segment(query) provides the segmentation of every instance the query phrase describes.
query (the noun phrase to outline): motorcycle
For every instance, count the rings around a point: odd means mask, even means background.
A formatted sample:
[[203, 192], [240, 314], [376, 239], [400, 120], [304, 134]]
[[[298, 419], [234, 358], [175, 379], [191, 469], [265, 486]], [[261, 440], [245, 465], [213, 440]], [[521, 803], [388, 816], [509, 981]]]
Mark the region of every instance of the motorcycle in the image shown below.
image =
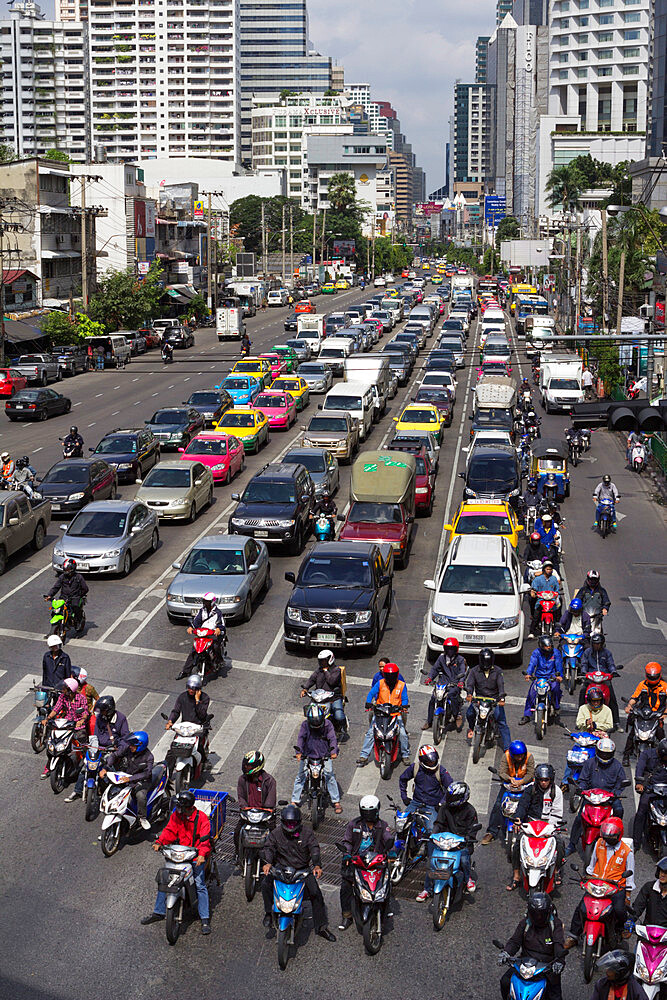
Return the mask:
[[269, 835], [273, 810], [253, 807], [246, 807], [241, 810], [244, 824], [241, 828], [239, 843], [239, 859], [243, 874], [245, 894], [248, 902], [252, 901], [258, 888], [262, 873], [261, 851]]
[[588, 866], [592, 856], [595, 844], [599, 837], [601, 824], [612, 815], [612, 805], [615, 797], [614, 793], [601, 789], [591, 789], [587, 790], [579, 789], [583, 805], [581, 813], [582, 824], [581, 843], [585, 865]]
[[[659, 733], [662, 712], [653, 710], [643, 696], [633, 707], [631, 715], [633, 730], [632, 753], [639, 756], [643, 750], [656, 746], [659, 741]], [[628, 698], [622, 698], [627, 704]]]
[[273, 878], [273, 906], [274, 922], [277, 926], [278, 963], [281, 970], [286, 969], [299, 926], [303, 918], [303, 899], [305, 882], [311, 872], [307, 870], [299, 870], [286, 866], [272, 866], [269, 873]]
[[592, 433], [590, 428], [580, 428], [579, 433], [581, 445], [583, 451], [589, 451], [591, 446], [591, 433]]
[[415, 808], [412, 812], [394, 801], [391, 796], [387, 796], [390, 805], [396, 810], [394, 823], [395, 827], [395, 839], [390, 864], [391, 880], [393, 884], [399, 884], [407, 872], [416, 866], [426, 855], [429, 838], [429, 822], [427, 814], [419, 807]]
[[650, 783], [646, 789], [652, 795], [646, 820], [645, 832], [648, 843], [659, 859], [667, 855], [667, 783], [656, 783]]
[[[175, 734], [170, 748], [176, 756], [176, 762], [169, 777], [173, 780], [174, 790], [176, 794], [182, 790], [189, 788], [201, 779], [204, 756], [199, 747], [202, 735], [209, 732], [207, 726], [213, 715], [207, 715], [206, 726], [201, 724], [183, 721], [177, 721], [172, 725], [171, 732]], [[204, 743], [205, 755], [208, 751], [208, 737], [206, 736]], [[160, 713], [163, 719], [168, 720], [169, 716], [164, 713]]]
[[569, 454], [569, 460], [573, 467], [576, 467], [579, 463], [582, 446], [579, 432], [577, 430], [567, 429], [565, 432], [565, 437], [568, 444]]
[[619, 663], [613, 673], [600, 670], [595, 670], [586, 672], [582, 688], [582, 696], [580, 704], [584, 702], [590, 688], [595, 687], [600, 689], [602, 693], [604, 703], [609, 706], [611, 701], [611, 685], [613, 677], [618, 676], [619, 671], [623, 670], [623, 665]]
[[597, 744], [600, 738], [600, 734], [586, 731], [573, 731], [566, 734], [573, 740], [573, 746], [567, 751], [567, 762], [571, 770], [571, 775], [568, 781], [569, 805], [570, 812], [575, 813], [581, 807], [582, 801], [581, 792], [577, 784], [584, 764], [587, 760], [595, 756]]
[[616, 521], [615, 502], [610, 498], [607, 499], [603, 498], [598, 501], [596, 511], [596, 517], [598, 529], [600, 535], [603, 539], [612, 531], [612, 527]]
[[549, 477], [542, 486], [544, 499], [547, 503], [556, 502], [558, 497], [558, 483], [554, 481], [549, 481]]
[[487, 749], [495, 746], [497, 734], [497, 726], [494, 711], [497, 701], [494, 697], [473, 696], [472, 703], [476, 711], [475, 725], [473, 730], [472, 745], [473, 763], [477, 763]]
[[[434, 931], [440, 931], [444, 925], [452, 906], [462, 897], [465, 886], [464, 874], [461, 866], [462, 854], [468, 843], [466, 838], [450, 832], [432, 833], [430, 839], [433, 846], [429, 863], [429, 874], [433, 882], [433, 894], [432, 909]], [[482, 827], [478, 825], [471, 832], [474, 836]]]
[[86, 624], [85, 607], [85, 598], [80, 598], [78, 604], [71, 604], [69, 600], [54, 597], [51, 601], [50, 634], [59, 635], [65, 643], [70, 626], [78, 633], [83, 632]]
[[86, 734], [84, 730], [79, 729], [77, 737], [76, 723], [72, 721], [67, 721], [63, 718], [55, 718], [48, 723], [48, 732], [46, 741], [47, 763], [49, 768], [51, 788], [56, 795], [61, 793], [67, 783], [76, 777], [83, 757], [83, 746], [79, 740]]
[[[131, 784], [125, 783], [123, 779], [129, 776], [124, 773], [107, 771], [106, 778], [109, 783], [102, 797], [100, 810], [104, 817], [102, 823], [101, 847], [105, 857], [110, 857], [118, 851], [122, 837], [137, 829], [141, 829], [136, 811], [136, 801]], [[167, 818], [170, 810], [170, 795], [168, 789], [168, 775], [166, 766], [162, 762], [153, 768], [150, 788], [147, 801], [147, 817], [153, 825]]]
[[375, 854], [371, 849], [356, 855], [347, 854], [343, 845], [337, 842], [336, 847], [344, 855], [343, 860], [349, 864], [353, 871], [353, 886], [352, 913], [356, 928], [363, 938], [365, 948], [368, 954], [375, 955], [380, 951], [382, 944], [382, 929], [389, 902], [391, 883], [389, 875], [389, 861], [387, 855], [383, 853]]
[[[191, 846], [171, 844], [158, 846], [166, 862], [156, 875], [159, 891], [165, 892], [165, 929], [167, 941], [171, 945], [176, 945], [187, 908], [194, 914], [198, 914], [198, 904], [193, 862], [197, 856], [197, 849]], [[206, 860], [206, 877], [208, 881], [212, 873], [215, 877], [217, 885], [221, 885], [213, 850]]]
[[85, 747], [85, 753], [82, 766], [84, 771], [84, 783], [83, 800], [85, 808], [85, 822], [90, 822], [97, 818], [99, 813], [102, 790], [102, 780], [99, 776], [104, 756], [114, 748], [111, 744], [101, 749], [97, 736], [91, 735]]
[[[553, 963], [544, 963], [532, 958], [512, 958], [508, 956], [502, 964], [512, 964], [513, 972], [510, 983], [510, 997], [514, 1000], [544, 1000], [548, 986], [547, 974], [551, 969]], [[495, 938], [492, 943], [503, 953], [505, 947]]]
[[508, 861], [511, 865], [518, 833], [515, 829], [514, 819], [519, 801], [527, 786], [516, 789], [510, 785], [502, 782], [495, 767], [489, 766], [488, 770], [495, 776], [492, 780], [501, 783], [503, 787], [503, 793], [501, 801], [501, 811], [503, 820], [502, 834]]
[[432, 730], [434, 745], [439, 745], [446, 732], [456, 727], [457, 711], [454, 707], [454, 696], [460, 693], [460, 686], [456, 684], [444, 684], [436, 682], [433, 689], [434, 707]]
[[[343, 723], [338, 722], [332, 715], [332, 703], [337, 697], [336, 693], [322, 689], [312, 689], [306, 693], [311, 704], [315, 704], [322, 708], [325, 714], [325, 719], [331, 719], [340, 741], [346, 741], [349, 727], [347, 716]], [[303, 709], [305, 715], [308, 706]], [[347, 699], [343, 698], [344, 703]]]
[[35, 682], [29, 690], [35, 692], [34, 703], [36, 710], [36, 715], [33, 721], [30, 738], [31, 747], [36, 754], [40, 753], [46, 748], [47, 734], [45, 720], [52, 710], [59, 693], [55, 688], [39, 685]]
[[634, 977], [642, 983], [647, 1000], [655, 1000], [660, 996], [662, 984], [667, 982], [667, 929], [661, 926], [636, 924], [634, 930], [637, 937], [637, 946], [635, 954]]
[[173, 349], [169, 350], [163, 348], [161, 352], [161, 357], [164, 364], [168, 364], [173, 363]]
[[[532, 710], [535, 732], [537, 740], [542, 741], [547, 731], [548, 726], [554, 724], [554, 712], [551, 695], [551, 688], [549, 680], [539, 677], [532, 681], [535, 693], [535, 703]], [[528, 675], [524, 671], [524, 677]]]
[[630, 460], [630, 468], [639, 475], [641, 475], [646, 465], [646, 447], [641, 443], [635, 443], [631, 451]]
[[391, 776], [393, 767], [398, 759], [399, 753], [399, 718], [402, 713], [402, 708], [385, 704], [374, 705], [373, 725], [374, 757], [379, 767], [382, 780], [389, 780]]
[[333, 518], [323, 514], [321, 514], [313, 519], [313, 531], [318, 542], [335, 541], [335, 523]]
[[556, 833], [559, 825], [541, 820], [531, 820], [520, 825], [519, 859], [524, 888], [528, 895], [534, 892], [553, 893], [557, 868], [557, 850]]
[[[535, 523], [539, 512], [535, 506], [531, 506], [526, 508], [524, 519], [526, 537], [529, 537], [535, 529]], [[541, 561], [534, 560], [533, 562], [538, 562], [539, 569], [541, 570]]]
[[218, 661], [214, 648], [215, 629], [199, 628], [194, 630], [193, 649], [182, 675], [192, 672], [197, 673], [203, 678], [208, 674], [216, 673], [226, 656], [227, 650], [227, 636], [225, 631], [220, 635], [222, 660]]
[[[304, 760], [305, 768], [305, 782], [302, 794], [302, 802], [307, 804], [310, 814], [310, 819], [313, 830], [318, 828], [320, 821], [324, 816], [326, 807], [330, 802], [324, 772], [324, 767], [329, 757], [322, 759], [307, 756]], [[298, 751], [298, 747], [293, 748]]]
[[579, 673], [579, 665], [583, 652], [583, 634], [573, 633], [563, 633], [560, 638], [560, 648], [563, 664], [563, 677], [564, 683], [569, 694], [573, 696]]
[[[611, 899], [620, 888], [619, 881], [587, 876], [577, 879], [584, 892], [584, 897], [580, 905], [583, 909], [583, 918], [582, 950], [584, 962], [584, 981], [590, 984], [598, 960], [606, 952], [618, 947], [620, 943], [617, 937]], [[572, 869], [578, 873], [577, 866], [571, 865]]]
[[83, 458], [83, 446], [81, 445], [70, 443], [66, 445], [66, 439], [62, 438], [58, 439], [62, 443], [63, 459]]
[[560, 596], [558, 592], [554, 591], [541, 591], [537, 593], [536, 602], [540, 608], [540, 634], [544, 636], [552, 636], [554, 632], [555, 622], [555, 613], [560, 601]]

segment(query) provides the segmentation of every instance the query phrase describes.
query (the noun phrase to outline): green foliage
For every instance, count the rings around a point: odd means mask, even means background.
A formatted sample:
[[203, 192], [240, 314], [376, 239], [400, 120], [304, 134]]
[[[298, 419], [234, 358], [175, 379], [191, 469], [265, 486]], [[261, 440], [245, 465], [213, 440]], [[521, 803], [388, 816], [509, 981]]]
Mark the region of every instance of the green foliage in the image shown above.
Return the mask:
[[583, 181], [583, 188], [589, 188], [612, 187], [612, 194], [608, 203], [615, 204], [622, 204], [629, 203], [631, 188], [631, 183], [628, 177], [628, 169], [629, 161], [623, 161], [614, 165], [594, 159], [589, 153], [575, 158], [570, 162], [569, 166], [578, 171]]
[[162, 268], [159, 262], [153, 262], [148, 273], [143, 280], [139, 280], [131, 269], [117, 272], [101, 281], [99, 291], [94, 294], [90, 300], [88, 313], [91, 318], [104, 324], [109, 331], [126, 328], [131, 329], [137, 328], [149, 319], [161, 316], [163, 311], [165, 294], [160, 282]]
[[55, 148], [53, 148], [46, 151], [44, 155], [44, 159], [70, 164], [72, 163], [71, 158], [64, 152]]
[[598, 368], [600, 376], [607, 387], [609, 387], [620, 384], [622, 380], [622, 375], [618, 360], [618, 345], [607, 342], [596, 343], [595, 337], [588, 342], [589, 353], [598, 359]]
[[520, 234], [520, 226], [518, 220], [513, 216], [507, 216], [499, 222], [496, 230], [495, 247], [499, 250], [502, 242], [518, 238]]
[[90, 336], [98, 336], [107, 333], [105, 324], [94, 320], [82, 312], [77, 312], [74, 319], [76, 331], [79, 338]]
[[82, 312], [77, 312], [72, 320], [67, 313], [55, 310], [49, 313], [41, 323], [42, 332], [50, 338], [52, 347], [75, 343], [87, 336], [102, 335], [107, 331], [104, 324], [92, 320]]
[[291, 96], [295, 96], [296, 92], [287, 88], [280, 91], [279, 96], [279, 103], [284, 104], [287, 98]]
[[16, 154], [15, 150], [11, 145], [7, 144], [0, 144], [0, 163], [10, 163], [16, 158]]
[[353, 176], [345, 172], [335, 173], [329, 180], [328, 187], [328, 199], [334, 212], [345, 213], [353, 212], [357, 208], [356, 197], [356, 190]]
[[380, 237], [375, 240], [375, 267], [376, 273], [389, 272], [399, 272], [410, 264], [412, 259], [412, 253], [402, 245], [392, 243], [390, 237]]
[[[661, 231], [662, 221], [657, 210], [651, 211], [641, 207], [608, 219], [608, 294], [612, 323], [618, 301], [620, 264], [621, 254], [625, 250], [624, 289], [624, 302], [628, 304], [628, 311], [633, 311], [644, 301], [645, 273], [655, 267], [655, 254], [661, 248], [657, 236]], [[593, 315], [599, 318], [599, 323], [602, 327], [602, 288], [603, 282], [601, 233], [597, 233], [588, 267], [587, 293], [593, 298]]]
[[484, 253], [481, 266], [481, 274], [496, 274], [500, 267], [500, 255], [491, 247], [487, 247]]
[[[282, 232], [282, 208], [285, 204], [286, 246], [289, 246], [289, 210], [291, 205], [295, 233], [299, 228], [304, 215], [299, 205], [282, 196], [263, 198], [256, 195], [250, 195], [233, 202], [230, 208], [230, 226], [233, 236], [243, 237], [246, 252], [261, 253], [262, 246], [261, 211], [264, 204], [266, 226], [269, 242], [269, 250], [275, 250], [277, 242], [275, 234]], [[310, 231], [312, 245], [312, 221]], [[295, 235], [295, 250], [297, 245]]]
[[551, 170], [547, 179], [546, 189], [549, 194], [549, 205], [554, 209], [562, 206], [564, 211], [572, 211], [580, 208], [580, 192], [587, 187], [586, 178], [578, 166], [575, 159], [569, 163], [555, 167]]
[[189, 303], [185, 314], [188, 319], [194, 318], [200, 320], [208, 316], [209, 314], [209, 310], [205, 300], [201, 294], [197, 294]]

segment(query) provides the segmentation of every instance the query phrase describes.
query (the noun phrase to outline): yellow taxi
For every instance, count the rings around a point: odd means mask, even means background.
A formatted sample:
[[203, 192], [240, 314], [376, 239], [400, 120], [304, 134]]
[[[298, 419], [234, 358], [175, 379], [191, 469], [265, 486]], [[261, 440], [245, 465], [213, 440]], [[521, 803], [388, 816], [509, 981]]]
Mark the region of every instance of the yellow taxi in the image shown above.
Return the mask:
[[229, 375], [245, 375], [253, 377], [259, 381], [263, 388], [268, 387], [273, 377], [272, 369], [270, 361], [266, 358], [246, 357], [241, 360], [236, 362]]
[[322, 286], [321, 290], [323, 294], [336, 294], [336, 285], [332, 282], [325, 282]]
[[430, 265], [427, 263], [423, 263], [422, 265], [422, 269], [425, 270], [430, 270]]
[[506, 537], [515, 549], [518, 547], [523, 526], [512, 507], [506, 502], [467, 501], [462, 503], [452, 523], [444, 525], [443, 530], [450, 532], [449, 543], [453, 541], [455, 537], [462, 535], [500, 535]]
[[412, 404], [405, 407], [405, 408], [399, 417], [394, 417], [397, 432], [417, 431], [421, 433], [430, 432], [435, 436], [439, 444], [441, 444], [445, 425], [445, 416], [432, 404]]
[[223, 415], [213, 426], [218, 431], [232, 434], [243, 442], [245, 453], [257, 453], [269, 440], [269, 424], [267, 418], [262, 411], [249, 407], [235, 407], [227, 411]]
[[388, 288], [385, 292], [385, 298], [398, 298], [399, 293], [396, 288]]
[[277, 377], [271, 384], [271, 389], [283, 392], [289, 392], [295, 400], [297, 412], [305, 409], [309, 402], [309, 387], [305, 380], [294, 375], [285, 374]]
[[340, 279], [336, 281], [335, 286], [336, 290], [346, 290], [350, 288], [349, 282], [345, 279]]
[[441, 284], [443, 280], [442, 274], [438, 273], [439, 274], [435, 274], [432, 278], [432, 283], [435, 285]]

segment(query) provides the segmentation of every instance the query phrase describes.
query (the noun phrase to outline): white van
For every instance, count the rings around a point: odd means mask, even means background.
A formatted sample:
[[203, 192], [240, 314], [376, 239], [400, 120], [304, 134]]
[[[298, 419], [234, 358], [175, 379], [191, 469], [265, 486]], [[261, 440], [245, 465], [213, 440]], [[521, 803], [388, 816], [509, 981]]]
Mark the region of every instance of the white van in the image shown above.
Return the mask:
[[269, 291], [267, 297], [267, 305], [270, 307], [278, 307], [286, 305], [288, 300], [288, 295], [287, 290], [283, 288], [280, 288]]
[[371, 384], [364, 382], [343, 382], [329, 390], [321, 407], [322, 411], [331, 410], [341, 410], [349, 412], [356, 421], [359, 429], [359, 437], [361, 441], [365, 440], [371, 428], [376, 404], [374, 393]]
[[161, 318], [152, 321], [152, 328], [162, 334], [166, 329], [177, 328], [181, 326], [181, 321], [177, 318]]
[[346, 338], [328, 337], [323, 343], [318, 356], [319, 360], [331, 368], [333, 374], [339, 376], [343, 374], [345, 359], [349, 357], [353, 352], [353, 344], [351, 339]]

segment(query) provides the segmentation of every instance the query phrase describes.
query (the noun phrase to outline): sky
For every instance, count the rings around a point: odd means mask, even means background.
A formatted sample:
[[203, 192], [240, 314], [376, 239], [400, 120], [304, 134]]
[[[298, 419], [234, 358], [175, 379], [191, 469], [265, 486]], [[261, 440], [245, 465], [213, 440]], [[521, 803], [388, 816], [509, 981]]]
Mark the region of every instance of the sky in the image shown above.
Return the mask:
[[[390, 101], [400, 118], [403, 132], [412, 144], [418, 164], [426, 170], [426, 194], [444, 184], [444, 149], [448, 136], [448, 120], [453, 108], [453, 87], [457, 79], [466, 82], [474, 82], [475, 42], [478, 35], [491, 35], [495, 25], [495, 0], [419, 0], [364, 0], [308, 0], [311, 39], [316, 49], [344, 66], [346, 83], [370, 83], [373, 99]], [[53, 17], [54, 0], [37, 0], [47, 17]], [[0, 9], [7, 10], [6, 0], [1, 0]]]

